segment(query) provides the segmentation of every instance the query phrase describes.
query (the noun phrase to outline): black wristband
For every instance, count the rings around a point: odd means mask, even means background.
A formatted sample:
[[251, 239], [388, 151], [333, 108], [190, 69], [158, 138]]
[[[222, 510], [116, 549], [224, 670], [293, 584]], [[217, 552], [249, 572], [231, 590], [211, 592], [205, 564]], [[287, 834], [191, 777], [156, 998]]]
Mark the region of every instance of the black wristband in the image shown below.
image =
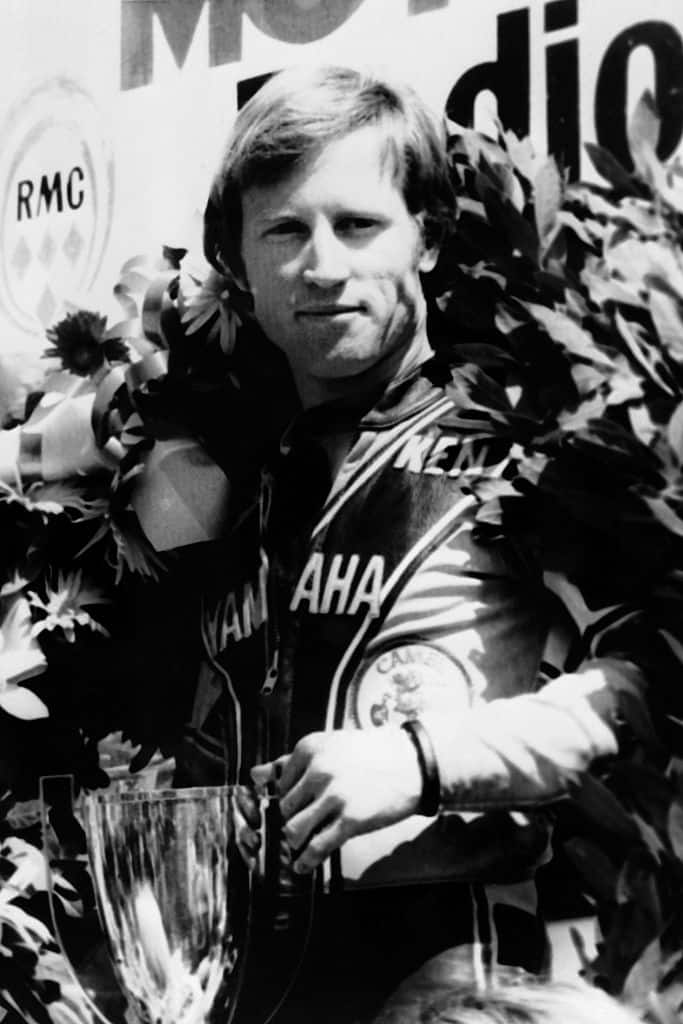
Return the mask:
[[417, 810], [418, 814], [432, 817], [437, 814], [440, 806], [441, 791], [438, 767], [431, 739], [421, 722], [416, 719], [411, 719], [402, 723], [401, 728], [407, 732], [415, 748], [422, 776], [422, 792]]

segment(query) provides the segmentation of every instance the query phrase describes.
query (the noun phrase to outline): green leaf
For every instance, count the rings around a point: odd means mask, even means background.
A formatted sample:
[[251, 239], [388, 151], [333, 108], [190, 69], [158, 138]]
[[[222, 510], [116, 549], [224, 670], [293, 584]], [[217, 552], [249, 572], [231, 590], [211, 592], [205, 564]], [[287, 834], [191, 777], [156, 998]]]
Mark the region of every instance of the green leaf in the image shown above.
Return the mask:
[[645, 308], [645, 302], [637, 293], [630, 284], [625, 283], [615, 276], [603, 263], [596, 260], [588, 259], [580, 274], [581, 282], [587, 290], [591, 301], [597, 306], [603, 307], [609, 304], [617, 304], [621, 303], [631, 306]]
[[510, 158], [519, 174], [529, 182], [534, 180], [537, 170], [539, 159], [534, 150], [533, 144], [529, 136], [520, 139], [511, 131], [505, 131], [504, 136], [504, 143]]
[[645, 371], [652, 382], [670, 396], [674, 396], [674, 390], [663, 377], [661, 371], [667, 369], [661, 365], [661, 358], [653, 347], [646, 339], [642, 327], [629, 321], [617, 310], [613, 321], [626, 345], [627, 350]]
[[641, 441], [644, 445], [648, 446], [652, 445], [659, 432], [658, 428], [654, 423], [648, 410], [644, 405], [630, 408], [628, 412], [630, 425], [636, 438]]
[[661, 121], [657, 112], [654, 98], [650, 92], [646, 91], [638, 102], [634, 111], [627, 124], [627, 137], [629, 148], [635, 168], [646, 180], [650, 180], [654, 165], [660, 166], [655, 152], [660, 136]]
[[590, 332], [562, 312], [534, 303], [523, 304], [546, 330], [550, 337], [562, 345], [569, 354], [588, 361], [598, 366], [612, 368], [613, 362], [609, 356], [598, 348]]
[[583, 220], [589, 220], [595, 231], [600, 225], [603, 230], [609, 229], [611, 222], [617, 220], [623, 197], [616, 196], [613, 191], [598, 190], [595, 186], [586, 183], [570, 186], [567, 192], [567, 201], [565, 205], [576, 210]]
[[582, 243], [590, 248], [594, 247], [604, 237], [604, 228], [596, 222], [591, 220], [582, 220], [574, 214], [563, 210], [557, 214], [557, 221], [574, 232]]
[[623, 220], [642, 235], [655, 237], [664, 235], [668, 228], [665, 220], [652, 202], [634, 198], [623, 198], [612, 216], [616, 222]]
[[555, 160], [551, 157], [543, 165], [535, 178], [535, 195], [534, 212], [537, 232], [542, 245], [546, 244], [551, 234], [557, 226], [557, 218], [562, 200], [562, 180]]
[[564, 297], [567, 311], [571, 318], [577, 320], [589, 315], [589, 309], [587, 300], [582, 293], [574, 288], [565, 288]]
[[662, 960], [662, 952], [659, 937], [648, 944], [644, 951], [629, 972], [624, 984], [623, 995], [628, 1004], [641, 1011], [649, 1008], [651, 1004], [650, 999], [651, 995], [656, 989], [659, 983]]
[[650, 294], [650, 313], [660, 340], [668, 353], [678, 364], [683, 364], [683, 320], [681, 316], [680, 305], [669, 295], [653, 290]]
[[497, 306], [495, 316], [495, 325], [497, 330], [504, 334], [509, 334], [515, 331], [525, 323], [510, 307], [501, 304]]
[[561, 411], [557, 418], [559, 426], [564, 432], [572, 434], [580, 431], [587, 427], [591, 421], [600, 418], [603, 414], [607, 404], [606, 398], [602, 394], [592, 393], [576, 408]]
[[512, 169], [504, 165], [497, 165], [495, 168], [495, 178], [500, 184], [502, 193], [514, 208], [516, 210], [521, 213], [525, 205], [525, 196], [521, 185], [517, 177]]
[[662, 919], [662, 909], [657, 884], [657, 864], [643, 849], [636, 849], [631, 851], [619, 874], [616, 889], [616, 898], [618, 903], [624, 904], [632, 902], [645, 911], [650, 919], [657, 922], [661, 925]]
[[667, 437], [672, 450], [679, 462], [683, 461], [683, 401], [674, 410], [667, 428]]
[[494, 281], [503, 290], [507, 284], [506, 276], [484, 261], [480, 261], [468, 268], [468, 275], [475, 280], [484, 278]]
[[650, 746], [655, 745], [657, 741], [655, 729], [644, 696], [638, 693], [622, 688], [619, 693], [619, 705], [622, 715], [636, 737], [643, 743]]
[[629, 173], [618, 161], [609, 150], [601, 147], [594, 143], [586, 142], [585, 148], [593, 165], [601, 176], [619, 191], [628, 194], [637, 194], [637, 189], [633, 180]]
[[671, 533], [679, 537], [683, 537], [683, 519], [679, 513], [672, 507], [665, 497], [651, 497], [646, 495], [643, 499], [658, 521]]
[[680, 663], [682, 670], [683, 668], [683, 645], [680, 640], [664, 628], [660, 627], [658, 630], [658, 634], [663, 638], [668, 645], [671, 651]]
[[593, 394], [604, 382], [604, 374], [594, 367], [581, 363], [577, 363], [571, 366], [572, 378], [580, 396], [585, 396]]
[[532, 264], [537, 264], [539, 241], [535, 229], [515, 207], [512, 202], [496, 189], [484, 175], [477, 175], [477, 186], [480, 197], [484, 203], [491, 227], [501, 232], [512, 250], [516, 250]]
[[638, 838], [638, 829], [616, 797], [596, 778], [590, 774], [586, 774], [582, 779], [578, 787], [571, 790], [571, 796], [573, 801], [579, 809], [602, 828], [606, 829], [623, 839], [632, 841]]
[[656, 830], [651, 826], [638, 814], [634, 812], [632, 817], [638, 828], [641, 839], [654, 858], [659, 862], [661, 854], [666, 848]]
[[669, 812], [667, 826], [668, 835], [673, 851], [679, 860], [683, 860], [683, 804], [678, 800], [674, 800], [671, 805]]
[[613, 863], [597, 845], [582, 838], [572, 838], [563, 845], [568, 856], [582, 876], [588, 889], [599, 899], [609, 902], [615, 898], [618, 873]]
[[623, 793], [647, 822], [653, 826], [659, 834], [664, 834], [667, 825], [668, 815], [671, 804], [673, 793], [672, 785], [660, 768], [646, 761], [641, 763], [620, 760], [615, 763], [610, 773], [619, 791]]
[[643, 383], [632, 371], [625, 360], [621, 366], [620, 362], [616, 362], [616, 371], [609, 380], [607, 400], [608, 405], [620, 405], [632, 402], [643, 397], [644, 390]]

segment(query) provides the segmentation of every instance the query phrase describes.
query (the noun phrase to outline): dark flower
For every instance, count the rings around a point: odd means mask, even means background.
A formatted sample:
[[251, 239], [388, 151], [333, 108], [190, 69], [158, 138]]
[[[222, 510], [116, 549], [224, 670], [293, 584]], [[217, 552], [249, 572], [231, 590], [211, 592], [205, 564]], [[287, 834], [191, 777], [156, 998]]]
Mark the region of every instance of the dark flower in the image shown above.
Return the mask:
[[47, 337], [53, 346], [44, 351], [44, 357], [58, 357], [61, 361], [63, 369], [79, 376], [90, 376], [102, 367], [106, 361], [130, 361], [126, 345], [118, 338], [107, 337], [106, 329], [106, 317], [90, 311], [81, 310], [75, 313], [70, 313], [47, 331]]

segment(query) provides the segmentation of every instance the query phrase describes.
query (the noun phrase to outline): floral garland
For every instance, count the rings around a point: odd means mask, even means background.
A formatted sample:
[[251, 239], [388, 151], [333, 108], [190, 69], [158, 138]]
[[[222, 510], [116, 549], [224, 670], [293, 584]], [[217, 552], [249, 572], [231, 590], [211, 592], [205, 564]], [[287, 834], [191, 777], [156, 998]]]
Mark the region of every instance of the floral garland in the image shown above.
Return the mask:
[[[625, 679], [623, 693], [628, 739], [618, 761], [597, 771], [574, 793], [572, 833], [565, 843], [595, 903], [604, 934], [596, 960], [584, 964], [585, 974], [666, 1022], [680, 1013], [683, 970], [683, 785], [679, 675], [683, 652], [681, 585], [683, 578], [683, 169], [676, 163], [665, 167], [655, 155], [660, 124], [650, 97], [642, 99], [628, 129], [635, 171], [626, 171], [605, 150], [588, 148], [605, 185], [570, 184], [554, 161], [537, 158], [529, 143], [501, 130], [497, 141], [458, 128], [450, 143], [459, 214], [430, 283], [430, 329], [443, 375], [462, 395], [459, 424], [466, 437], [496, 446], [506, 461], [503, 474], [471, 476], [482, 540], [512, 537], [535, 561], [576, 622], [575, 662], [600, 652], [605, 635], [646, 668], [652, 680], [651, 706], [645, 709]], [[157, 749], [172, 755], [187, 698], [182, 682], [193, 652], [172, 646], [161, 663], [168, 637], [181, 633], [200, 584], [202, 543], [221, 533], [228, 493], [269, 441], [253, 412], [252, 392], [273, 395], [272, 433], [291, 402], [282, 364], [249, 322], [247, 299], [230, 278], [185, 272], [185, 250], [164, 249], [161, 261], [129, 260], [114, 290], [125, 317], [111, 326], [97, 313], [75, 309], [49, 331], [47, 356], [62, 366], [27, 403], [26, 414], [0, 432], [0, 526], [13, 540], [2, 557], [0, 729], [7, 746], [4, 877], [16, 884], [19, 842], [35, 842], [34, 781], [56, 762], [88, 787], [105, 784], [103, 748], [141, 767]], [[26, 992], [48, 1002], [35, 972], [31, 983], [19, 971], [0, 1005], [31, 1020], [42, 1020]], [[42, 964], [41, 940], [9, 924], [1, 939], [7, 949], [26, 948]], [[199, 472], [206, 516], [192, 504]], [[103, 738], [119, 729], [124, 741]], [[172, 514], [158, 517], [160, 500]]]
[[[452, 155], [460, 215], [434, 291], [439, 311], [437, 344], [462, 394], [460, 426], [465, 436], [497, 445], [505, 455], [505, 470], [494, 479], [484, 472], [470, 484], [479, 501], [479, 535], [490, 542], [504, 535], [530, 555], [574, 622], [575, 640], [566, 671], [589, 657], [615, 653], [625, 661], [620, 698], [624, 734], [619, 757], [597, 769], [574, 790], [570, 808], [571, 832], [565, 846], [596, 906], [603, 936], [595, 960], [584, 962], [584, 974], [661, 1020], [680, 1019], [683, 972], [683, 773], [683, 692], [680, 684], [683, 655], [683, 169], [677, 161], [665, 168], [656, 154], [660, 123], [650, 95], [640, 101], [628, 128], [634, 171], [623, 169], [608, 152], [591, 145], [588, 152], [607, 185], [569, 184], [553, 160], [538, 161], [528, 143], [502, 131], [497, 142], [460, 130], [452, 138]], [[629, 678], [629, 660], [643, 668], [648, 680], [647, 707]]]
[[[205, 280], [180, 268], [185, 252], [165, 249], [160, 260], [128, 260], [113, 291], [126, 317], [111, 324], [96, 312], [74, 309], [48, 331], [44, 385], [27, 397], [24, 416], [9, 417], [0, 434], [0, 528], [6, 541], [0, 556], [0, 730], [3, 749], [0, 813], [0, 1004], [10, 1021], [68, 1024], [89, 1019], [89, 1012], [72, 981], [49, 929], [37, 790], [41, 775], [67, 772], [89, 789], [108, 784], [106, 770], [121, 763], [136, 769], [174, 750], [186, 698], [181, 686], [192, 663], [191, 652], [176, 647], [164, 657], [172, 615], [178, 620], [170, 635], [182, 635], [186, 577], [179, 578], [183, 560], [173, 544], [203, 541], [219, 527], [225, 502], [225, 475], [211, 457], [196, 458], [202, 418], [196, 414], [212, 395], [214, 407], [235, 390], [226, 358], [234, 345], [239, 313], [227, 299], [226, 282], [209, 273]], [[214, 516], [193, 517], [193, 495], [185, 477], [178, 478], [178, 458], [181, 466], [190, 461]], [[70, 919], [83, 912], [82, 900], [71, 881], [61, 880], [60, 912]], [[166, 530], [147, 537], [142, 526], [164, 500]], [[92, 940], [92, 904], [75, 940], [85, 951]], [[182, 346], [197, 350], [190, 371]]]

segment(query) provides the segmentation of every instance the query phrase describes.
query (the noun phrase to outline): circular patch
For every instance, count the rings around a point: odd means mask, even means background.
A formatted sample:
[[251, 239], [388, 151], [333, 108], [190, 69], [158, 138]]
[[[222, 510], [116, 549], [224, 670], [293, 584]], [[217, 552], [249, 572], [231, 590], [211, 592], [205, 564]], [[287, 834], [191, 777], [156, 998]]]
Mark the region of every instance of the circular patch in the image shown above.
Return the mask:
[[46, 328], [63, 314], [63, 302], [78, 295], [93, 283], [100, 267], [112, 221], [114, 168], [104, 118], [89, 95], [76, 82], [61, 78], [46, 81], [16, 103], [2, 127], [3, 150], [0, 154], [0, 194], [3, 198], [0, 213], [0, 309], [21, 331], [32, 332]]
[[362, 669], [361, 673], [354, 682], [351, 697], [351, 706], [355, 724], [361, 728], [391, 724], [399, 725], [407, 720], [421, 717], [425, 713], [449, 713], [463, 711], [469, 707], [472, 687], [469, 675], [463, 664], [436, 646], [420, 643], [412, 643], [393, 648], [379, 655]]

